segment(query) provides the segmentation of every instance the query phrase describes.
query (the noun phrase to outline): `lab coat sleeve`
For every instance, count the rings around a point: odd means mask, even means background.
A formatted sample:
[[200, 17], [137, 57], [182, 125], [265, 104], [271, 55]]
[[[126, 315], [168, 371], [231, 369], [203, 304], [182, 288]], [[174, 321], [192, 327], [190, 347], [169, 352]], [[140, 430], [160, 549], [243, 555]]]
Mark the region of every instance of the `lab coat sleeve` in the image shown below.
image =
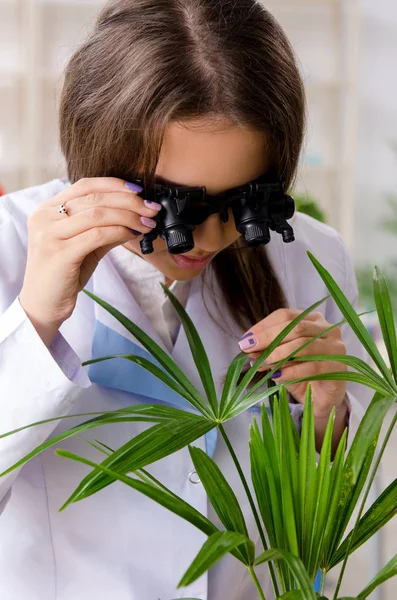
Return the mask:
[[[347, 445], [349, 449], [356, 433], [361, 420], [373, 397], [374, 393], [372, 389], [354, 382], [347, 382], [347, 391], [345, 399], [348, 406], [348, 438]], [[339, 252], [341, 265], [343, 265], [344, 281], [337, 281], [345, 295], [357, 311], [359, 298], [356, 277], [352, 262], [345, 244], [341, 237], [337, 235], [337, 244], [335, 250]], [[368, 364], [371, 364], [371, 359], [350, 327], [347, 323], [342, 326], [342, 337], [348, 354], [359, 358]], [[326, 317], [329, 323], [336, 323], [344, 318], [334, 301], [331, 298], [327, 303], [327, 308]]]
[[[66, 341], [59, 331], [56, 335], [49, 349], [45, 346], [19, 302], [18, 295], [22, 286], [26, 262], [26, 249], [21, 233], [21, 226], [17, 226], [1, 200], [0, 207], [0, 435], [32, 423], [65, 415], [71, 410], [84, 390], [91, 384], [78, 356]], [[33, 427], [0, 439], [0, 474], [7, 469], [48, 438], [59, 422], [55, 421], [42, 425]], [[9, 497], [12, 484], [18, 474], [18, 469], [0, 479], [0, 513]]]

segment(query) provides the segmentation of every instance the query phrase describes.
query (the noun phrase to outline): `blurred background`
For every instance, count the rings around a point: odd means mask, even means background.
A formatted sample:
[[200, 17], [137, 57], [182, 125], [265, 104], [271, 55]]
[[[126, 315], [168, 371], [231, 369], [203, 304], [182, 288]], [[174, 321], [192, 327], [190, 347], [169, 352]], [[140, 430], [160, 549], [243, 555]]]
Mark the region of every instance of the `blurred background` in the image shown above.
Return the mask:
[[[397, 315], [397, 49], [397, 0], [269, 0], [264, 3], [276, 16], [286, 31], [295, 49], [307, 90], [309, 122], [305, 146], [301, 158], [300, 172], [294, 193], [299, 209], [328, 223], [340, 231], [353, 257], [359, 285], [362, 310], [372, 308], [372, 267], [377, 263], [387, 275]], [[98, 11], [105, 3], [101, 0], [0, 0], [0, 194], [35, 185], [66, 174], [63, 159], [58, 147], [57, 105], [62, 82], [62, 71], [70, 55], [86, 35]], [[392, 522], [383, 533], [352, 557], [343, 593], [353, 596], [396, 552], [397, 527]], [[394, 458], [397, 447], [397, 438], [386, 454], [374, 493], [378, 494], [395, 476]], [[396, 600], [396, 580], [392, 580], [371, 597], [378, 600]], [[379, 329], [375, 318], [370, 315], [364, 319], [374, 338], [379, 339]]]

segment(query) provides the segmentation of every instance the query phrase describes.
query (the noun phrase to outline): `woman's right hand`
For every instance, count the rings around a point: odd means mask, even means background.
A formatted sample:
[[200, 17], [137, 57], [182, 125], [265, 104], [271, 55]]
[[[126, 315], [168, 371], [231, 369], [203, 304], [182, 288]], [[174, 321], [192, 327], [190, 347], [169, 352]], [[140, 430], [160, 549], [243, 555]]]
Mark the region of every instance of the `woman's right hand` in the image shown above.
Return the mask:
[[[49, 346], [56, 332], [64, 321], [71, 316], [75, 307], [78, 293], [83, 289], [91, 277], [100, 260], [113, 248], [132, 240], [143, 234], [150, 232], [155, 225], [155, 218], [162, 205], [146, 202], [136, 194], [142, 191], [134, 184], [129, 184], [118, 178], [83, 178], [51, 199], [40, 204], [28, 220], [28, 243], [27, 262], [23, 286], [19, 296], [19, 302], [38, 332], [44, 343]], [[57, 206], [65, 204], [68, 214], [58, 213]], [[127, 187], [134, 185], [135, 190]]]

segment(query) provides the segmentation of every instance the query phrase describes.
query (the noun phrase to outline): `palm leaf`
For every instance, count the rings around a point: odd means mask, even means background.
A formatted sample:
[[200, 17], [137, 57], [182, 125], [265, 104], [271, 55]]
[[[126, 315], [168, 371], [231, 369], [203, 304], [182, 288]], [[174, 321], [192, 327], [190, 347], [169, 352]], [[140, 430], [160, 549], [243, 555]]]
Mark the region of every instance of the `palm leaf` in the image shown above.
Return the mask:
[[177, 312], [182, 323], [197, 370], [199, 374], [210, 405], [215, 416], [218, 416], [218, 408], [217, 395], [213, 377], [209, 360], [203, 344], [195, 326], [193, 322], [182, 305], [178, 300], [165, 285], [161, 284], [163, 289]]
[[243, 367], [247, 360], [247, 356], [245, 353], [241, 352], [234, 358], [228, 369], [222, 393], [219, 412], [219, 419], [227, 418], [227, 411], [233, 399], [235, 388], [242, 371]]
[[320, 566], [320, 554], [327, 521], [329, 517], [329, 513], [333, 489], [330, 488], [331, 474], [331, 457], [334, 426], [335, 408], [333, 408], [330, 415], [322, 444], [320, 456], [316, 477], [317, 480], [315, 493], [316, 497], [316, 504], [310, 546], [308, 569], [309, 574], [315, 576]]
[[397, 574], [397, 555], [395, 555], [385, 566], [371, 581], [365, 589], [358, 595], [357, 600], [364, 600], [380, 585]]
[[48, 439], [3, 472], [0, 477], [4, 476], [23, 465], [33, 458], [47, 449], [66, 439], [70, 438], [90, 429], [109, 424], [128, 422], [145, 422], [152, 423], [169, 422], [174, 420], [183, 419], [185, 414], [191, 414], [178, 409], [159, 405], [151, 405], [138, 405], [104, 413], [85, 413], [65, 416], [53, 419], [48, 419], [36, 422], [1, 435], [0, 438], [8, 436], [28, 428], [54, 421], [58, 421], [61, 418], [68, 418], [84, 416], [91, 414], [99, 414], [99, 416], [84, 422], [68, 430]]
[[383, 275], [377, 266], [374, 270], [373, 280], [374, 296], [380, 325], [382, 333], [383, 340], [385, 344], [395, 381], [397, 381], [397, 342], [393, 311], [390, 295], [385, 277]]
[[143, 494], [182, 518], [207, 535], [211, 535], [219, 530], [207, 519], [207, 518], [194, 508], [164, 486], [152, 476], [143, 470], [146, 479], [143, 481], [119, 473], [87, 459], [83, 457], [62, 449], [57, 449], [56, 454], [60, 456], [92, 467], [101, 471], [109, 477], [115, 480], [118, 480]]
[[297, 557], [284, 550], [278, 549], [270, 549], [261, 554], [255, 561], [255, 565], [257, 565], [274, 560], [284, 559], [295, 579], [296, 583], [302, 594], [302, 600], [316, 600], [316, 596], [313, 590], [313, 584], [309, 577], [302, 561]]
[[370, 356], [389, 385], [394, 388], [395, 384], [383, 359], [377, 347], [370, 334], [358, 316], [353, 307], [336, 282], [329, 272], [322, 266], [309, 250], [307, 253], [314, 266], [321, 277], [339, 309], [358, 338]]
[[[196, 471], [205, 490], [209, 500], [220, 520], [228, 531], [236, 532], [241, 534], [248, 538], [248, 532], [244, 517], [236, 496], [226, 479], [213, 459], [200, 449], [195, 447], [189, 447], [190, 454]], [[239, 549], [245, 564], [250, 565], [254, 559], [254, 553], [249, 553], [251, 546], [244, 545]]]
[[[397, 478], [389, 485], [374, 503], [362, 517], [359, 522], [354, 537], [354, 541], [350, 549], [350, 555], [386, 524], [389, 520], [393, 518], [397, 512]], [[350, 532], [336, 552], [330, 567], [331, 569], [344, 559], [348, 547], [350, 543], [352, 532]]]
[[[183, 418], [168, 422], [158, 424], [144, 431], [130, 440], [104, 460], [101, 464], [106, 467], [122, 474], [142, 468], [181, 449], [204, 435], [215, 426], [204, 418], [190, 413], [184, 413]], [[91, 495], [111, 484], [114, 480], [99, 469], [95, 469], [86, 476], [80, 483], [61, 509], [66, 508], [70, 503], [78, 501]]]
[[242, 534], [230, 531], [213, 533], [204, 544], [196, 557], [178, 584], [178, 588], [190, 585], [213, 566], [224, 556], [239, 546], [243, 545], [249, 545], [252, 553], [254, 553], [254, 543]]
[[[189, 403], [192, 404], [190, 401], [190, 397], [186, 392], [186, 391], [176, 380], [171, 377], [162, 369], [149, 360], [138, 355], [133, 355], [117, 354], [89, 360], [82, 364], [83, 366], [101, 362], [116, 358], [122, 358], [138, 365], [152, 374]], [[207, 410], [205, 411], [200, 411], [208, 417], [213, 418], [210, 412]]]
[[309, 561], [310, 548], [314, 519], [316, 500], [315, 490], [316, 488], [316, 458], [315, 435], [313, 405], [311, 393], [311, 386], [309, 385], [307, 389], [302, 421], [301, 442], [299, 454], [299, 502], [301, 529], [303, 535], [300, 544], [300, 554], [305, 565], [307, 565]]
[[104, 308], [126, 328], [159, 363], [171, 377], [173, 377], [185, 391], [185, 398], [198, 410], [202, 413], [208, 416], [214, 416], [208, 404], [195, 388], [180, 368], [170, 356], [140, 328], [132, 322], [119, 311], [103, 300], [84, 288], [83, 292]]

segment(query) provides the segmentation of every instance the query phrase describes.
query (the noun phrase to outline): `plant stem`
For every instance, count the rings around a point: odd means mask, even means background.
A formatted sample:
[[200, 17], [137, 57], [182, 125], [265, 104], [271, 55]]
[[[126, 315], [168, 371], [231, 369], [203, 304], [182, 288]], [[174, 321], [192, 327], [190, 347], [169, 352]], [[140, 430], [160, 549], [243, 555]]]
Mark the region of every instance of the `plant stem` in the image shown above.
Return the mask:
[[325, 582], [326, 576], [326, 572], [323, 568], [321, 571], [320, 589], [320, 595], [323, 595], [324, 591]]
[[248, 569], [258, 591], [260, 600], [266, 600], [265, 596], [261, 587], [260, 583], [252, 566], [248, 566]]
[[[268, 548], [266, 540], [255, 504], [246, 479], [234, 450], [229, 440], [222, 424], [219, 424], [219, 430], [230, 453], [239, 475], [248, 499], [259, 533], [262, 543], [265, 552]], [[276, 597], [280, 595], [273, 565], [270, 561], [269, 563], [268, 563], [271, 576]]]
[[396, 411], [385, 437], [371, 473], [367, 486], [360, 508], [359, 513], [354, 526], [341, 569], [333, 598], [333, 600], [337, 600], [337, 596], [339, 592], [350, 551], [351, 548], [354, 541], [355, 535], [358, 528], [359, 521], [361, 517], [373, 482], [381, 460], [383, 456], [385, 449], [395, 425], [397, 421], [397, 411]]

